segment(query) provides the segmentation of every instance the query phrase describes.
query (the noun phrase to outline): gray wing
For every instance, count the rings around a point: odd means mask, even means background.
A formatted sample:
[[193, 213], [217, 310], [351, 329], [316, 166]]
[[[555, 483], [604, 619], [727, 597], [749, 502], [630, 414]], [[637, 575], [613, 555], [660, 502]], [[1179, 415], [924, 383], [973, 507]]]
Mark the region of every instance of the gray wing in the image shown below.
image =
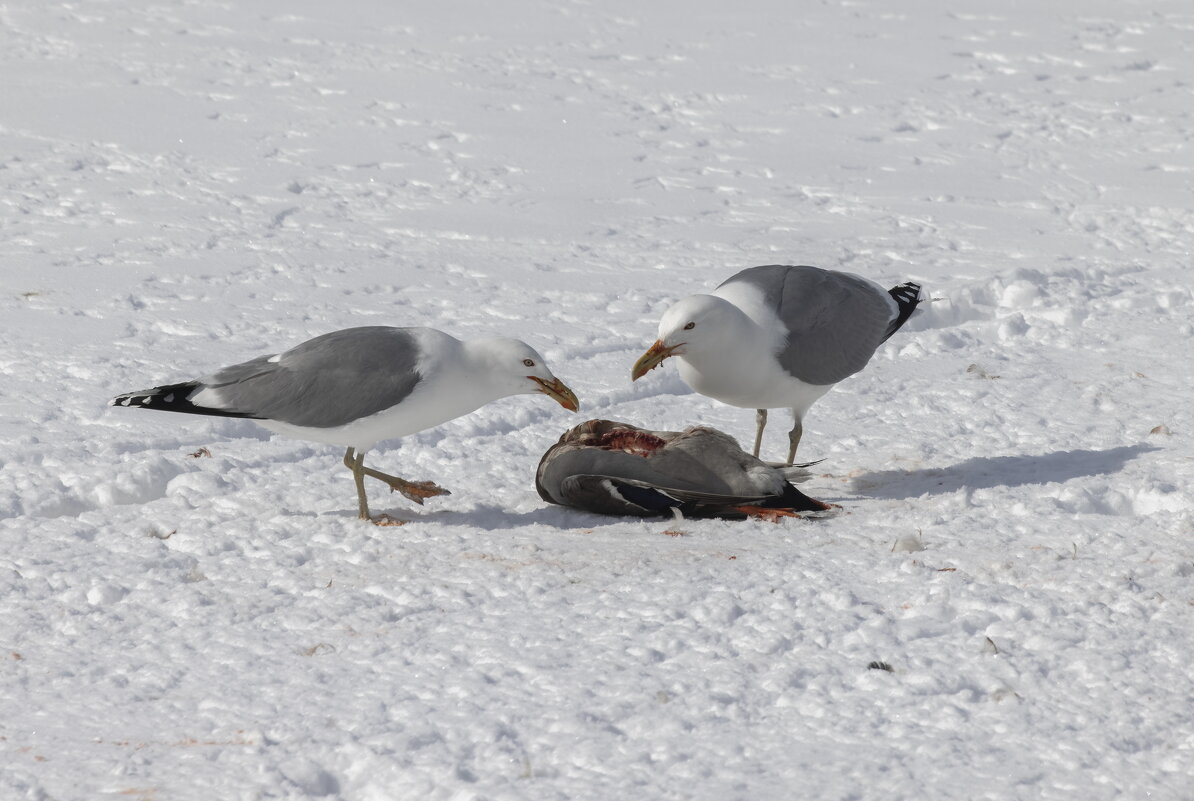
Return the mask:
[[762, 290], [768, 302], [788, 329], [788, 344], [776, 355], [781, 366], [796, 378], [813, 385], [834, 384], [862, 369], [884, 339], [893, 316], [891, 297], [881, 288], [858, 276], [806, 266], [769, 265], [747, 269], [728, 279], [721, 286], [740, 281], [749, 283]]
[[782, 473], [742, 450], [734, 438], [716, 429], [700, 426], [690, 428], [674, 439], [652, 457], [658, 471], [670, 475], [681, 476], [692, 475], [692, 465], [696, 464], [717, 480], [702, 481], [702, 489], [712, 494], [755, 498], [781, 494], [787, 481]]
[[679, 509], [682, 513], [706, 516], [710, 513], [726, 512], [737, 506], [760, 504], [774, 497], [763, 495], [731, 495], [694, 491], [616, 476], [594, 475], [570, 475], [562, 481], [559, 489], [562, 504], [601, 514], [645, 516], [664, 515], [673, 509]]
[[592, 509], [609, 502], [609, 488], [600, 482], [611, 480], [642, 488], [656, 488], [679, 500], [695, 502], [740, 498], [753, 500], [780, 493], [784, 482], [777, 472], [770, 482], [751, 475], [746, 470], [751, 466], [761, 463], [741, 451], [734, 440], [721, 432], [705, 429], [694, 429], [669, 442], [649, 457], [593, 446], [582, 446], [561, 442], [551, 448], [542, 459], [536, 474], [536, 485], [541, 497], [548, 501]]
[[720, 508], [765, 501], [766, 492], [737, 493], [724, 478], [686, 453], [673, 451], [666, 447], [645, 458], [639, 455], [593, 446], [565, 446], [548, 451], [541, 463], [537, 475], [536, 485], [542, 498], [550, 502], [601, 514], [642, 516], [665, 515], [673, 508], [689, 514], [696, 513], [708, 505]]
[[222, 369], [202, 382], [217, 392], [226, 409], [243, 415], [279, 421], [294, 425], [322, 428], [339, 426], [395, 406], [408, 396], [423, 378], [417, 369], [419, 350], [416, 339], [406, 328], [374, 326], [341, 330], [313, 338], [277, 356], [264, 356]]
[[544, 500], [572, 505], [563, 489], [570, 478], [579, 476], [614, 477], [645, 486], [667, 487], [687, 491], [732, 494], [725, 482], [705, 466], [683, 453], [674, 458], [666, 458], [670, 453], [658, 452], [648, 459], [638, 455], [598, 447], [564, 445], [552, 447], [544, 456], [537, 472], [537, 487]]

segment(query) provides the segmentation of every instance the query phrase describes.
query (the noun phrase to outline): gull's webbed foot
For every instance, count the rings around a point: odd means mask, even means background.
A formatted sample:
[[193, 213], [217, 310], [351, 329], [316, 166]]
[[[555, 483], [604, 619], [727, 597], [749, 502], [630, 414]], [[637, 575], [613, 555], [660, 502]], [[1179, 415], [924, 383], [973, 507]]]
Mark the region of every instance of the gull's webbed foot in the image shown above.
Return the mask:
[[430, 481], [414, 482], [382, 474], [374, 475], [368, 472], [366, 474], [384, 482], [394, 491], [398, 492], [408, 499], [417, 504], [422, 505], [425, 499], [438, 496], [452, 494], [449, 490], [438, 486]]

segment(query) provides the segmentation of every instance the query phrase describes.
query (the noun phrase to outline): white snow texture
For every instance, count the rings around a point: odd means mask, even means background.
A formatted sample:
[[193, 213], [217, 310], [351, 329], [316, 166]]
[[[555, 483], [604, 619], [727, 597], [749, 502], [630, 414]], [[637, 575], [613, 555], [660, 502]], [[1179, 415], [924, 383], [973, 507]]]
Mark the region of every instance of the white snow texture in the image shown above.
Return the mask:
[[[0, 5], [0, 799], [16, 801], [248, 799], [627, 801], [1194, 798], [1194, 453], [1191, 243], [1194, 239], [1194, 8], [1185, 0], [883, 0], [320, 2], [313, 0], [10, 0]], [[826, 395], [808, 415], [800, 456], [825, 459], [803, 491], [843, 507], [833, 519], [741, 522], [605, 519], [541, 502], [532, 485], [537, 458], [567, 427], [596, 416], [668, 431], [701, 423], [750, 443], [755, 415], [690, 392], [669, 363], [632, 385], [628, 374], [668, 305], [754, 264], [811, 264], [859, 273], [889, 286], [915, 279], [934, 298], [857, 374]], [[369, 324], [434, 326], [461, 338], [496, 333], [528, 340], [582, 399], [579, 417], [540, 396], [515, 397], [370, 452], [375, 468], [453, 490], [418, 508], [372, 481], [372, 506], [410, 523], [388, 529], [361, 523], [339, 448], [273, 436], [253, 423], [106, 407], [113, 394], [201, 375], [334, 329]], [[788, 417], [774, 412], [763, 456], [784, 455]]]

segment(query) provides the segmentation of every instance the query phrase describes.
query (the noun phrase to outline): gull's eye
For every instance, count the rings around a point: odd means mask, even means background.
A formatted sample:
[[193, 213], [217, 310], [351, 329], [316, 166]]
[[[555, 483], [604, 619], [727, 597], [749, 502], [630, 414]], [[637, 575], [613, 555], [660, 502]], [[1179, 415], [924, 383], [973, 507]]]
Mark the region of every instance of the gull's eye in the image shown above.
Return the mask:
[[524, 366], [529, 367], [534, 367], [535, 365], [534, 360], [528, 358], [523, 360]]
[[692, 330], [695, 326], [695, 322], [689, 322], [684, 326], [683, 330]]

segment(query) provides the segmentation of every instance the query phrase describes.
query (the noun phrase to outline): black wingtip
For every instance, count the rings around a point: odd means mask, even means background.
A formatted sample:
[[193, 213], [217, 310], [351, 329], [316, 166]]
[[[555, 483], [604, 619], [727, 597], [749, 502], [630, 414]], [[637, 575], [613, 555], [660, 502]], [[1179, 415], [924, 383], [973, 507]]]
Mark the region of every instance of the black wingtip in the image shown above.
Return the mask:
[[127, 393], [117, 396], [110, 401], [109, 406], [132, 408], [140, 408], [200, 415], [243, 418], [255, 418], [252, 414], [197, 405], [191, 402], [190, 397], [204, 385], [198, 382], [187, 382], [161, 386], [150, 389]]
[[899, 308], [897, 315], [889, 325], [883, 339], [885, 341], [905, 324], [922, 300], [921, 292], [922, 286], [913, 282], [905, 282], [887, 291], [896, 302]]

